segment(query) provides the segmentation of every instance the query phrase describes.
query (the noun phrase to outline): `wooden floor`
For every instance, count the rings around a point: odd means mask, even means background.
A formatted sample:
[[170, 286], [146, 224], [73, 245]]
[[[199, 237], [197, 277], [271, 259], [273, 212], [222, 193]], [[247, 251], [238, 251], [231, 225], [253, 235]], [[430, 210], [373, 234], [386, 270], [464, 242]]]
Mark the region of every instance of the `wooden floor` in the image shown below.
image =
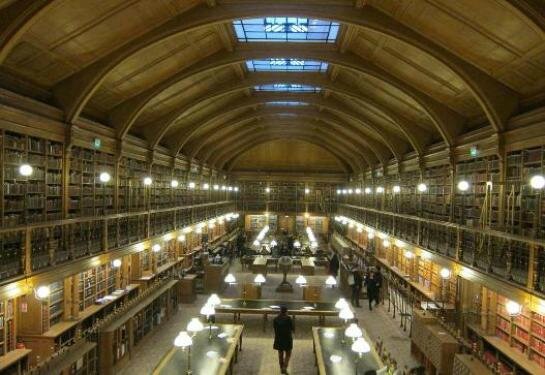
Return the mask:
[[[182, 305], [181, 311], [165, 324], [147, 338], [146, 342], [139, 346], [127, 367], [120, 371], [121, 375], [149, 374], [166, 351], [170, 349], [173, 339], [179, 331], [184, 330], [187, 323], [191, 317], [198, 316], [198, 312], [208, 296], [199, 295], [197, 302], [192, 305]], [[273, 337], [271, 320], [265, 333], [262, 329], [262, 318], [258, 316], [242, 316], [245, 327], [243, 342], [243, 350], [235, 367], [235, 374], [252, 375], [273, 375], [280, 374], [276, 352], [272, 349]], [[356, 314], [359, 321], [373, 339], [380, 337], [385, 341], [385, 345], [388, 350], [395, 353], [398, 360], [402, 367], [406, 365], [411, 368], [417, 365], [410, 355], [409, 348], [409, 338], [399, 327], [399, 321], [393, 320], [389, 314], [381, 307], [370, 312], [367, 307], [367, 301], [362, 300], [362, 308], [355, 309]], [[290, 374], [299, 375], [316, 374], [316, 370], [312, 348], [311, 327], [317, 324], [316, 318], [304, 317], [298, 317], [296, 321], [296, 329], [293, 352], [289, 370]], [[301, 299], [301, 292], [296, 286], [294, 293], [276, 293], [275, 289], [281, 280], [281, 274], [269, 274], [262, 290], [262, 297], [274, 299]], [[337, 289], [325, 291], [324, 299], [334, 301], [340, 296]], [[240, 266], [237, 259], [231, 269], [237, 277], [241, 277]], [[235, 297], [236, 286], [226, 290], [225, 296]], [[232, 322], [230, 315], [219, 318], [218, 322]], [[328, 324], [337, 325], [337, 318], [328, 318]], [[288, 280], [293, 283], [296, 275], [291, 274]], [[317, 274], [324, 275], [323, 270]]]

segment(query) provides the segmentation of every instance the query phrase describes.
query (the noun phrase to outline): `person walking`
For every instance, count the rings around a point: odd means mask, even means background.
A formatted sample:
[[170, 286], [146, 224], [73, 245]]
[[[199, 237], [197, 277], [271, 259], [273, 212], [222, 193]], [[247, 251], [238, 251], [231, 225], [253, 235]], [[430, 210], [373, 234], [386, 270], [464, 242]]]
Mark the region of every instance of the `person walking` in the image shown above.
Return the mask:
[[361, 272], [358, 268], [354, 268], [352, 272], [353, 276], [353, 280], [354, 282], [352, 285], [352, 290], [351, 303], [353, 307], [361, 307], [359, 301], [363, 282], [363, 278]]
[[383, 280], [383, 276], [381, 272], [381, 270], [379, 266], [376, 267], [375, 277], [377, 284], [377, 305], [380, 301], [383, 305], [384, 303], [384, 295]]
[[287, 374], [287, 370], [293, 346], [293, 339], [292, 335], [294, 331], [294, 326], [292, 318], [287, 313], [287, 306], [281, 306], [279, 315], [274, 319], [273, 323], [275, 336], [274, 341], [273, 348], [278, 351], [279, 364], [281, 369], [281, 374]]
[[377, 303], [378, 305], [378, 286], [377, 281], [375, 277], [375, 273], [373, 272], [369, 272], [366, 278], [365, 282], [367, 290], [367, 294], [369, 303], [369, 310], [372, 311], [372, 302], [375, 301], [375, 307]]

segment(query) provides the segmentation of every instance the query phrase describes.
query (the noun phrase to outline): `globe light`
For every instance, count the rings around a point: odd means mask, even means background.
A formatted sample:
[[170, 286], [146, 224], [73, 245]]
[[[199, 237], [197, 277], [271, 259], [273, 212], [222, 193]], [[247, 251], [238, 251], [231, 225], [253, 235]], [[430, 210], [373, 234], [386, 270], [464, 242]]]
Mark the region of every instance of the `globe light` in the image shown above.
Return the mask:
[[216, 192], [217, 191], [220, 189], [219, 185], [215, 184], [214, 186], [213, 184], [213, 188]]
[[221, 300], [217, 294], [216, 293], [212, 293], [214, 294], [211, 294], [207, 301], [207, 304], [209, 304], [213, 306], [217, 306], [217, 305], [221, 304]]
[[186, 331], [181, 331], [175, 339], [174, 342], [174, 346], [181, 348], [186, 348], [192, 345], [192, 343], [193, 343], [191, 338]]
[[545, 177], [541, 175], [534, 175], [530, 180], [530, 184], [533, 189], [541, 189], [545, 187]]
[[155, 252], [159, 252], [161, 250], [161, 246], [158, 244], [154, 244], [152, 247], [152, 251]]
[[379, 193], [383, 193], [384, 191], [384, 187], [380, 186], [376, 188], [376, 192]]
[[195, 189], [196, 185], [195, 182], [189, 182], [188, 184], [188, 188], [191, 189]]
[[349, 305], [345, 298], [339, 298], [339, 299], [335, 304], [335, 308], [341, 310], [345, 309], [349, 307]]
[[211, 316], [215, 315], [215, 307], [209, 304], [206, 304], [201, 308], [200, 313], [202, 315], [203, 315], [207, 317], [207, 319]]
[[339, 318], [345, 321], [346, 322], [350, 320], [354, 319], [354, 314], [350, 308], [347, 307], [340, 310], [339, 314]]
[[346, 328], [345, 333], [345, 335], [350, 338], [354, 340], [355, 340], [358, 338], [363, 336], [363, 333], [356, 323], [352, 323]]
[[239, 191], [239, 188], [238, 187], [234, 187], [234, 191], [237, 192]]
[[277, 246], [277, 243], [273, 238], [271, 242], [270, 241], [270, 246], [274, 247]]
[[143, 182], [145, 186], [149, 186], [151, 185], [153, 181], [151, 177], [145, 177], [143, 180]]
[[390, 241], [388, 239], [384, 239], [382, 243], [383, 245], [383, 247], [388, 248], [390, 247]]
[[460, 181], [459, 181], [457, 185], [458, 190], [462, 191], [464, 192], [468, 190], [470, 186], [468, 181], [464, 180]]
[[255, 278], [254, 279], [254, 283], [259, 284], [265, 283], [266, 281], [265, 277], [261, 274], [257, 274]]
[[413, 253], [409, 251], [405, 251], [404, 256], [408, 259], [412, 259], [413, 257]]
[[296, 240], [295, 239], [293, 246], [296, 248], [300, 248], [301, 246], [301, 245], [300, 241]]
[[355, 191], [356, 194], [361, 194], [361, 189], [360, 188], [356, 188]]
[[372, 193], [372, 189], [370, 187], [366, 187], [364, 191], [365, 191], [366, 194], [370, 194]]
[[358, 337], [351, 347], [351, 350], [358, 354], [360, 356], [361, 356], [365, 353], [369, 353], [371, 349], [369, 344], [368, 344], [366, 340], [361, 337]]
[[177, 239], [179, 243], [180, 242], [185, 242], [186, 238], [187, 237], [183, 234], [182, 234], [180, 235], [179, 235]]
[[335, 287], [333, 286], [337, 285], [337, 282], [334, 276], [331, 275], [327, 277], [325, 281], [326, 286], [331, 287]]
[[171, 180], [170, 184], [172, 188], [177, 188], [179, 186], [179, 182], [177, 180], [173, 179], [174, 180]]
[[114, 259], [112, 262], [112, 266], [115, 268], [120, 268], [122, 264], [122, 261], [119, 259]]
[[102, 183], [106, 183], [110, 181], [111, 179], [111, 175], [107, 172], [103, 172], [99, 174], [99, 179]]
[[33, 172], [33, 168], [31, 165], [24, 163], [26, 164], [22, 164], [19, 168], [19, 171], [20, 175], [25, 176], [30, 176]]
[[398, 185], [394, 185], [392, 189], [393, 192], [396, 193], [400, 193], [401, 189], [402, 188]]
[[270, 193], [271, 190], [268, 186], [266, 189], [265, 187], [265, 192], [268, 193]]
[[396, 239], [395, 241], [395, 245], [399, 248], [404, 248], [406, 245], [407, 244], [403, 241], [399, 239]]
[[224, 281], [229, 284], [233, 284], [236, 283], [236, 279], [235, 276], [231, 273], [230, 273], [225, 277]]
[[369, 240], [374, 239], [375, 235], [376, 234], [372, 231], [369, 231], [368, 234], [368, 238]]
[[40, 286], [36, 289], [35, 294], [38, 299], [45, 299], [49, 297], [51, 292], [49, 286]]
[[232, 186], [228, 186], [227, 190], [229, 191], [233, 191], [233, 187]]
[[305, 188], [304, 192], [306, 193], [304, 194], [309, 194], [310, 193], [310, 189], [309, 188]]
[[299, 275], [294, 282], [300, 286], [305, 285], [307, 284], [307, 280], [306, 279], [303, 275]]
[[451, 271], [447, 268], [443, 268], [440, 270], [440, 274], [441, 278], [445, 279], [449, 279], [451, 275]]
[[357, 232], [360, 233], [362, 233], [363, 232], [363, 228], [360, 226], [357, 227]]
[[419, 183], [417, 186], [417, 188], [418, 192], [422, 193], [426, 191], [427, 191], [427, 185], [424, 183]]
[[505, 308], [507, 312], [510, 316], [516, 316], [520, 314], [522, 310], [522, 306], [519, 304], [513, 301], [510, 300], [506, 302]]
[[202, 187], [204, 191], [205, 190], [208, 190], [209, 188], [209, 184], [208, 183], [204, 183]]
[[202, 323], [199, 319], [194, 317], [190, 321], [187, 325], [186, 330], [187, 328], [187, 332], [192, 333], [190, 334], [194, 335], [204, 329], [204, 325]]
[[353, 189], [348, 189], [348, 194], [353, 194]]
[[336, 192], [337, 195], [340, 195], [341, 194], [341, 190], [339, 189], [337, 189]]

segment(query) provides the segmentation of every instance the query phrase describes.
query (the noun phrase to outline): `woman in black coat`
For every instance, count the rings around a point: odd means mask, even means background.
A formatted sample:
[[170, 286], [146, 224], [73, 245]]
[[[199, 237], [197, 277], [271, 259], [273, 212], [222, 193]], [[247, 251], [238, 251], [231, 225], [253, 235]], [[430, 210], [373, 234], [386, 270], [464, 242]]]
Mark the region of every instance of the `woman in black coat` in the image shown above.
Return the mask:
[[287, 369], [291, 355], [291, 353], [293, 346], [293, 339], [292, 334], [294, 331], [294, 326], [292, 318], [287, 313], [287, 306], [281, 306], [280, 314], [274, 319], [273, 323], [275, 335], [273, 348], [278, 351], [279, 363], [282, 374], [287, 374]]
[[329, 265], [329, 271], [332, 276], [336, 277], [338, 273], [339, 265], [339, 260], [338, 256], [336, 252], [334, 252], [333, 255], [330, 260]]

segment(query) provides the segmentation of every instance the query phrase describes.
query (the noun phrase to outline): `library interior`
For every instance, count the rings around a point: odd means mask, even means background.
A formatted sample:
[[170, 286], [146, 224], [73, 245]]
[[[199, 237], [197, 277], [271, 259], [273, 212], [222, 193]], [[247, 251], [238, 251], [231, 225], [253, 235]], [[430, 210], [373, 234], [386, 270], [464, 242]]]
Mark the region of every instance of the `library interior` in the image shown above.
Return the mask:
[[0, 375], [224, 375], [328, 374], [545, 375], [545, 0], [0, 0]]

